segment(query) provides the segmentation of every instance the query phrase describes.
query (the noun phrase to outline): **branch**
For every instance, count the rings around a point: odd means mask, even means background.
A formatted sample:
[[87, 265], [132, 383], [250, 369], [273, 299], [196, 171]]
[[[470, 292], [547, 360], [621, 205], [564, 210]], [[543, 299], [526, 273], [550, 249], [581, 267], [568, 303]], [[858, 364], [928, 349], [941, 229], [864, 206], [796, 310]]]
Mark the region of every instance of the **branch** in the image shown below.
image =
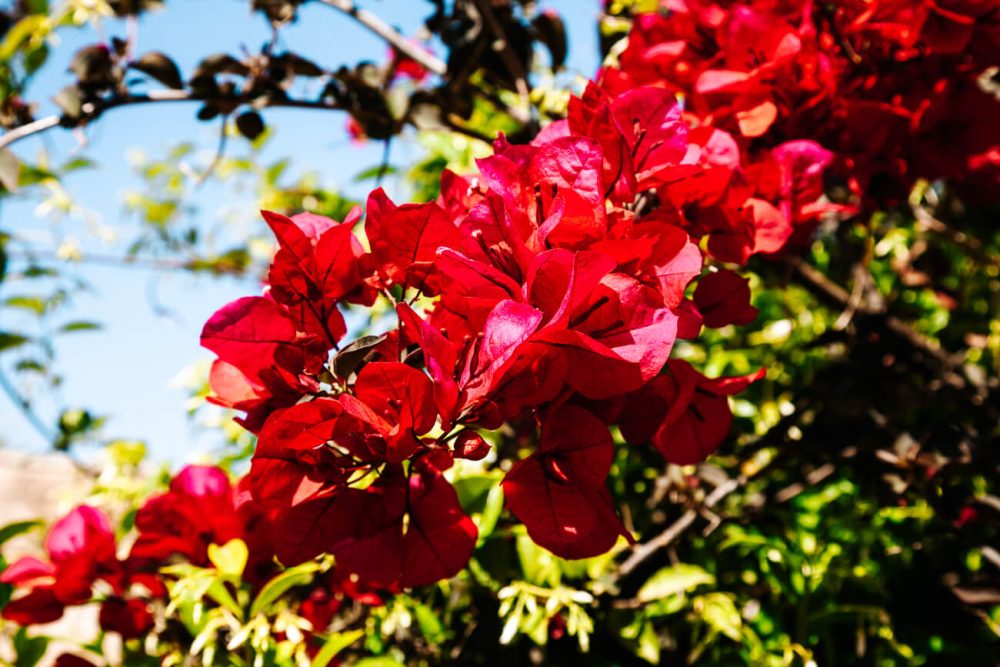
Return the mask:
[[48, 130], [59, 125], [62, 117], [58, 115], [51, 115], [12, 129], [0, 136], [0, 150], [22, 139]]
[[384, 40], [399, 52], [418, 63], [426, 69], [441, 77], [447, 73], [447, 64], [432, 54], [425, 51], [411, 42], [377, 15], [359, 6], [350, 0], [317, 0], [321, 3], [336, 9], [350, 16]]
[[689, 528], [697, 517], [700, 510], [710, 509], [744, 484], [745, 480], [741, 477], [730, 479], [716, 487], [705, 499], [700, 508], [689, 508], [674, 522], [658, 535], [646, 542], [634, 548], [631, 554], [619, 567], [614, 576], [616, 581], [625, 578], [656, 553], [670, 544]]
[[[957, 361], [934, 341], [913, 329], [910, 325], [887, 312], [884, 306], [876, 307], [863, 303], [859, 303], [855, 312], [877, 327], [903, 341], [917, 352], [933, 361], [942, 370], [942, 380], [961, 390], [970, 384], [982, 393], [986, 391], [985, 385], [966, 374], [961, 363]], [[790, 256], [783, 260], [795, 270], [801, 284], [823, 300], [838, 308], [845, 308], [852, 304], [851, 295], [841, 286], [833, 282], [820, 271], [799, 258]]]
[[[202, 269], [201, 266], [207, 266], [212, 262], [212, 258], [193, 257], [187, 258], [161, 258], [124, 255], [116, 255], [85, 252], [77, 258], [67, 259], [59, 257], [52, 251], [33, 249], [29, 251], [8, 250], [8, 256], [19, 260], [33, 262], [44, 261], [65, 264], [77, 264], [146, 271], [159, 271], [163, 272], [182, 271], [196, 272], [201, 271], [212, 272], [211, 268]], [[240, 278], [244, 277], [256, 283], [258, 278], [236, 270], [219, 270], [218, 272], [233, 277]]]
[[[108, 110], [133, 105], [167, 102], [195, 102], [226, 101], [241, 104], [248, 104], [258, 99], [247, 96], [197, 95], [187, 91], [170, 89], [151, 91], [147, 93], [126, 95], [95, 102], [88, 102], [82, 106], [82, 117], [74, 118], [57, 114], [43, 118], [10, 130], [0, 136], [0, 150], [7, 147], [18, 141], [61, 125], [84, 125], [96, 119]], [[282, 107], [327, 110], [343, 110], [342, 105], [313, 100], [282, 99], [268, 101], [266, 107]]]
[[229, 120], [228, 115], [223, 115], [221, 124], [219, 142], [214, 156], [211, 162], [197, 178], [194, 184], [196, 188], [201, 186], [209, 179], [223, 159], [225, 153], [228, 137], [227, 128]]
[[934, 216], [926, 206], [915, 205], [912, 209], [919, 226], [947, 239], [967, 252], [974, 260], [980, 264], [989, 266], [1000, 267], [1000, 258], [990, 254], [979, 240], [966, 234], [965, 232], [955, 229]]

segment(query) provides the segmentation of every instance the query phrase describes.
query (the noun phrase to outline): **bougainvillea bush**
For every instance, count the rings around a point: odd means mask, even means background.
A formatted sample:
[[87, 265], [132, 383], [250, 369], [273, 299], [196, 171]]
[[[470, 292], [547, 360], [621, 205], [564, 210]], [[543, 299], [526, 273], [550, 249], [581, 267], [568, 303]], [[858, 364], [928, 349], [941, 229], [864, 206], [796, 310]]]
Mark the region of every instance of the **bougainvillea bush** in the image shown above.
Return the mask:
[[[484, 157], [425, 169], [422, 201], [394, 202], [381, 187], [339, 219], [301, 210], [261, 211], [277, 245], [259, 292], [222, 306], [205, 324], [200, 343], [213, 353], [206, 400], [231, 412], [253, 446], [248, 461], [186, 467], [155, 485], [117, 463], [124, 486], [101, 482], [93, 504], [81, 504], [49, 528], [44, 557], [22, 556], [3, 570], [3, 618], [19, 626], [11, 644], [26, 665], [48, 645], [27, 629], [59, 620], [69, 606], [96, 608], [100, 640], [62, 653], [56, 664], [300, 665], [473, 663], [610, 664], [987, 664], [996, 658], [1000, 603], [984, 561], [998, 567], [995, 515], [998, 333], [996, 204], [1000, 178], [999, 7], [996, 2], [665, 1], [658, 3], [605, 2], [601, 31], [608, 57], [594, 79], [507, 133], [490, 131]], [[558, 61], [558, 18], [543, 12], [529, 25]], [[426, 83], [426, 65], [393, 53], [388, 76]], [[505, 95], [533, 100], [507, 49]], [[926, 623], [912, 612], [933, 606], [970, 621]], [[355, 136], [375, 136], [372, 119], [350, 109]]]

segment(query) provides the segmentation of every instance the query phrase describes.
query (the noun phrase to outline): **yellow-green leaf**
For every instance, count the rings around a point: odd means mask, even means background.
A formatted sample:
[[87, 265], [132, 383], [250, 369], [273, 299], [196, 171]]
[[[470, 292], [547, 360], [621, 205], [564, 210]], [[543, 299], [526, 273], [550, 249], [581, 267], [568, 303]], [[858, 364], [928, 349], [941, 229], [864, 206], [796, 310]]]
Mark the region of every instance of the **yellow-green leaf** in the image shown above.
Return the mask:
[[211, 544], [208, 548], [208, 556], [210, 561], [221, 574], [235, 576], [242, 575], [248, 559], [248, 549], [245, 543], [239, 539], [234, 539], [221, 546]]

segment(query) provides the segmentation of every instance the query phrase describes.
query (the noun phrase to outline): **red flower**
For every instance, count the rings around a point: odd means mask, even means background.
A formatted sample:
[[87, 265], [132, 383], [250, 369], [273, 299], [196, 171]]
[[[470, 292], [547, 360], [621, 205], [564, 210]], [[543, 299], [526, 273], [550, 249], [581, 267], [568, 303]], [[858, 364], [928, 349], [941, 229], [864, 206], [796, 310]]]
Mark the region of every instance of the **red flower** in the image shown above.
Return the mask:
[[652, 443], [669, 462], [681, 465], [689, 465], [703, 461], [716, 450], [728, 433], [732, 422], [732, 416], [727, 397], [743, 390], [751, 383], [763, 377], [765, 373], [764, 369], [746, 376], [717, 378], [713, 379], [705, 377], [685, 361], [674, 359], [668, 363], [669, 374], [658, 376], [641, 389], [626, 399], [625, 407], [619, 419], [623, 436], [630, 444]]
[[110, 597], [102, 602], [99, 614], [99, 624], [104, 631], [118, 633], [125, 639], [139, 638], [148, 633], [154, 627], [154, 619], [145, 601], [138, 599], [125, 599], [118, 597]]
[[541, 443], [538, 451], [515, 465], [503, 480], [503, 488], [508, 507], [522, 521], [535, 542], [563, 558], [582, 558], [594, 556], [608, 551], [625, 531], [615, 512], [605, 481], [613, 459], [613, 442], [604, 424], [582, 408], [566, 406], [547, 416], [542, 424]]
[[86, 505], [80, 505], [53, 525], [46, 539], [45, 546], [49, 560], [44, 561], [31, 557], [24, 557], [13, 563], [0, 575], [0, 582], [30, 589], [28, 593], [11, 601], [3, 610], [3, 617], [22, 625], [37, 624], [51, 622], [60, 618], [66, 606], [82, 604], [90, 600], [94, 583], [103, 579], [119, 590], [123, 583], [121, 565], [116, 556], [115, 538], [108, 519], [101, 511]]
[[208, 565], [207, 549], [210, 544], [222, 545], [233, 539], [244, 538], [244, 523], [236, 508], [236, 496], [227, 476], [221, 469], [208, 466], [188, 465], [174, 477], [167, 492], [150, 497], [138, 511], [135, 518], [135, 524], [139, 534], [130, 552], [129, 560], [163, 562], [176, 554], [197, 565]]
[[705, 326], [716, 328], [731, 324], [742, 325], [748, 324], [756, 318], [758, 310], [750, 305], [750, 290], [748, 280], [727, 269], [708, 274], [700, 280], [694, 294], [694, 302], [703, 318]]

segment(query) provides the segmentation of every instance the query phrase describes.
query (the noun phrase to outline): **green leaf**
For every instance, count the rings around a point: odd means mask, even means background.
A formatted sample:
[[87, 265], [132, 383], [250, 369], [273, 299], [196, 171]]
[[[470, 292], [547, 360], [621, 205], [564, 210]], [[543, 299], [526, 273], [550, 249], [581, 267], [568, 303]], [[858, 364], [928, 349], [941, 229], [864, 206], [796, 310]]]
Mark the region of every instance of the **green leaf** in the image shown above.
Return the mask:
[[225, 584], [221, 579], [215, 579], [208, 587], [205, 594], [220, 605], [228, 610], [237, 618], [241, 618], [244, 610], [232, 596]]
[[492, 534], [500, 517], [503, 508], [504, 500], [502, 485], [496, 484], [488, 491], [484, 508], [480, 516], [478, 525], [479, 533], [478, 541], [480, 544]]
[[268, 581], [263, 587], [253, 602], [250, 609], [250, 618], [266, 612], [275, 601], [279, 599], [282, 595], [293, 587], [306, 584], [312, 581], [314, 574], [322, 567], [320, 563], [314, 561], [310, 561], [288, 569]]
[[102, 325], [100, 323], [88, 321], [74, 321], [65, 324], [59, 328], [59, 332], [66, 333], [88, 331], [94, 331], [102, 329]]
[[2, 351], [20, 346], [26, 343], [30, 340], [28, 337], [10, 332], [0, 331], [0, 351]]
[[224, 575], [239, 577], [243, 572], [247, 562], [249, 553], [246, 543], [237, 538], [229, 541], [224, 545], [209, 544], [207, 552], [208, 558], [218, 571]]
[[46, 652], [50, 638], [43, 636], [28, 637], [26, 628], [22, 627], [16, 633], [14, 639], [14, 647], [17, 658], [16, 657], [15, 667], [35, 667], [40, 661]]
[[6, 34], [0, 44], [0, 60], [6, 61], [11, 59], [24, 43], [30, 41], [36, 41], [40, 43], [52, 31], [48, 17], [44, 15], [29, 15], [17, 22]]
[[660, 663], [661, 646], [661, 641], [655, 630], [652, 623], [647, 621], [642, 624], [642, 629], [637, 640], [636, 654], [641, 658], [652, 664], [656, 665]]
[[714, 583], [714, 577], [700, 567], [682, 563], [662, 569], [649, 578], [640, 589], [636, 597], [640, 602], [648, 602], [688, 591], [700, 585]]
[[438, 645], [445, 640], [446, 634], [445, 627], [435, 611], [426, 605], [422, 604], [418, 604], [414, 609], [414, 613], [422, 634], [432, 646]]
[[373, 657], [365, 658], [354, 663], [355, 667], [400, 667], [403, 663], [398, 662], [396, 659], [385, 656], [381, 656], [377, 657]]
[[105, 451], [115, 467], [121, 469], [121, 468], [138, 466], [145, 459], [147, 452], [146, 442], [140, 441], [115, 440], [106, 446]]
[[384, 176], [393, 175], [399, 173], [399, 169], [391, 165], [386, 165], [383, 169], [383, 165], [376, 165], [359, 172], [354, 178], [354, 182], [358, 183], [370, 180], [375, 180], [380, 176]]
[[[352, 631], [331, 634], [322, 648], [317, 654], [311, 663], [310, 667], [326, 667], [341, 651], [349, 646], [365, 635], [363, 630], [354, 630]], [[355, 664], [361, 664], [362, 661]]]
[[78, 157], [68, 161], [60, 167], [59, 172], [66, 173], [83, 169], [87, 169], [96, 166], [95, 161], [82, 157]]
[[0, 528], [0, 546], [15, 537], [22, 534], [44, 525], [44, 522], [40, 520], [31, 520], [29, 521], [22, 521], [8, 524]]
[[39, 297], [27, 296], [13, 296], [8, 298], [4, 301], [4, 305], [11, 308], [15, 308], [30, 311], [36, 315], [43, 315], [47, 307], [45, 300]]
[[737, 642], [741, 641], [742, 631], [742, 619], [731, 596], [723, 593], [711, 593], [700, 597], [696, 600], [695, 609], [699, 611], [699, 617], [713, 629]]

